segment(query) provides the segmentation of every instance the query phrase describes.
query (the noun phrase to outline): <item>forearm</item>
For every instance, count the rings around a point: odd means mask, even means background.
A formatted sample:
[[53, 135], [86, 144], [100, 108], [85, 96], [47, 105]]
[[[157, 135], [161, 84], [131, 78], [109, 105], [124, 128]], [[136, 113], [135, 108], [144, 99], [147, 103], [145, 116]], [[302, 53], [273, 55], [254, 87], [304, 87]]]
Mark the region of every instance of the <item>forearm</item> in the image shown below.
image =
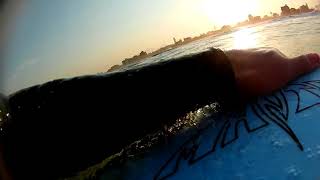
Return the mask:
[[0, 179], [3, 180], [12, 180], [11, 176], [9, 174], [9, 170], [8, 172], [7, 166], [4, 160], [3, 153], [3, 148], [2, 146], [4, 145], [0, 144]]
[[[222, 102], [229, 101], [236, 96], [236, 90], [235, 81], [231, 65], [222, 51], [212, 51], [159, 63], [136, 69], [99, 76], [87, 76], [64, 80], [58, 80], [24, 90], [11, 95], [9, 102], [12, 116], [12, 124], [7, 128], [6, 145], [6, 151], [10, 166], [19, 169], [15, 172], [25, 169], [30, 162], [35, 162], [37, 168], [42, 169], [43, 174], [59, 173], [61, 175], [77, 171], [100, 161], [109, 155], [118, 151], [124, 146], [137, 139], [157, 129], [163, 124], [169, 124], [183, 114], [200, 106], [216, 101]], [[43, 169], [42, 165], [47, 162], [47, 168]], [[28, 148], [23, 144], [28, 141]], [[53, 154], [57, 154], [60, 156], [51, 156]]]

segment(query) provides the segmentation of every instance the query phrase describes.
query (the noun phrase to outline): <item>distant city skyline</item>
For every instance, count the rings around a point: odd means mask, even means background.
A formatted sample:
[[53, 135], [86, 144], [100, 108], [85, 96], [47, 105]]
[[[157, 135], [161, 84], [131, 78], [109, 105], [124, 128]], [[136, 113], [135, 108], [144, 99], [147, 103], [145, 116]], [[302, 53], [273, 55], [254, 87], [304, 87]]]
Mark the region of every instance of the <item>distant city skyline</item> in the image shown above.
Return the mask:
[[315, 6], [320, 0], [225, 0], [221, 1], [209, 0], [163, 0], [157, 1], [139, 0], [135, 1], [127, 0], [119, 1], [115, 0], [101, 1], [71, 0], [67, 1], [61, 0], [52, 1], [46, 0], [23, 1], [13, 0], [1, 12], [7, 19], [1, 21], [7, 31], [1, 38], [6, 37], [7, 42], [4, 46], [2, 56], [4, 67], [3, 77], [4, 81], [0, 88], [0, 92], [8, 94], [17, 90], [58, 78], [69, 77], [86, 74], [92, 74], [105, 71], [114, 64], [119, 64], [124, 58], [133, 56], [143, 50], [149, 52], [165, 45], [172, 43], [172, 38], [181, 39], [185, 37], [192, 37], [211, 30], [215, 27], [219, 28], [226, 24], [230, 24], [245, 20], [249, 14], [262, 16], [271, 12], [280, 13], [280, 7], [286, 4], [296, 8], [303, 4], [308, 3], [310, 8]]

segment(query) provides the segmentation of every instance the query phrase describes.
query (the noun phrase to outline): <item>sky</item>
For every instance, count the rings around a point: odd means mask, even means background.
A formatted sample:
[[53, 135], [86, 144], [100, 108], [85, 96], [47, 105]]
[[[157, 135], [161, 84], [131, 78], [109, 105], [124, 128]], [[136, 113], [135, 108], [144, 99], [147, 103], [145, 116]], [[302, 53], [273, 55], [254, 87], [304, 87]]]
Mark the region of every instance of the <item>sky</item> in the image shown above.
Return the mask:
[[291, 7], [297, 7], [307, 2], [313, 8], [320, 0], [151, 0], [54, 0], [28, 0], [24, 1], [14, 0], [4, 4], [0, 10], [0, 26], [5, 27], [0, 31], [1, 67], [0, 93], [8, 94], [27, 87], [59, 78], [71, 77], [80, 75], [104, 72], [114, 64], [120, 64], [123, 59], [137, 54], [142, 50], [150, 52], [173, 42], [172, 37], [179, 39], [189, 36], [195, 36], [226, 24], [233, 24], [246, 19], [248, 14], [259, 15], [271, 14], [270, 12], [280, 12], [280, 6], [287, 4]]

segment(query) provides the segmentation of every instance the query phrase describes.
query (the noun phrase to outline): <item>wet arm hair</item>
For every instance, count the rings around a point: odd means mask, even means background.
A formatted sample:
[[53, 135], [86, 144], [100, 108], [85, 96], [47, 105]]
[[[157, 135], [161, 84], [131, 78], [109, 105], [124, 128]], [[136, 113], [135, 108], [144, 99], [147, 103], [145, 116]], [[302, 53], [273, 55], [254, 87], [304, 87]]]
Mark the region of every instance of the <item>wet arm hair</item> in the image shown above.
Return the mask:
[[158, 129], [165, 124], [171, 124], [178, 118], [190, 111], [207, 104], [218, 101], [223, 104], [227, 104], [233, 101], [237, 96], [236, 84], [231, 64], [224, 52], [218, 49], [211, 49], [204, 52], [171, 60], [160, 62], [147, 66], [119, 72], [115, 72], [102, 75], [93, 75], [56, 80], [19, 91], [11, 95], [8, 100], [8, 105], [10, 109], [10, 119], [2, 125], [3, 130], [1, 140], [4, 146], [4, 154], [5, 160], [14, 177], [25, 177], [42, 178], [66, 176], [100, 162], [110, 155], [118, 152], [126, 145]]

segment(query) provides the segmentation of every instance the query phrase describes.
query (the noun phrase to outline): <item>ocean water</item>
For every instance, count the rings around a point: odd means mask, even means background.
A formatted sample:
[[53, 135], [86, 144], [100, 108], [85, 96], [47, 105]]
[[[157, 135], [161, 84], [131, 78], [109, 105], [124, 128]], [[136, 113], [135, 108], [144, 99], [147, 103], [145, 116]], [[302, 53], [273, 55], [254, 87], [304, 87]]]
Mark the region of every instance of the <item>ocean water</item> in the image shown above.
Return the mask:
[[278, 49], [289, 57], [297, 56], [305, 53], [316, 52], [320, 53], [320, 13], [308, 13], [295, 16], [285, 17], [267, 22], [256, 24], [246, 27], [239, 28], [229, 33], [219, 36], [210, 36], [179, 47], [162, 53], [156, 56], [147, 58], [143, 61], [125, 68], [128, 68], [146, 65], [154, 62], [166, 60], [178, 57], [185, 55], [204, 51], [211, 47], [220, 48], [223, 50], [236, 49], [241, 49], [263, 47], [273, 47]]

